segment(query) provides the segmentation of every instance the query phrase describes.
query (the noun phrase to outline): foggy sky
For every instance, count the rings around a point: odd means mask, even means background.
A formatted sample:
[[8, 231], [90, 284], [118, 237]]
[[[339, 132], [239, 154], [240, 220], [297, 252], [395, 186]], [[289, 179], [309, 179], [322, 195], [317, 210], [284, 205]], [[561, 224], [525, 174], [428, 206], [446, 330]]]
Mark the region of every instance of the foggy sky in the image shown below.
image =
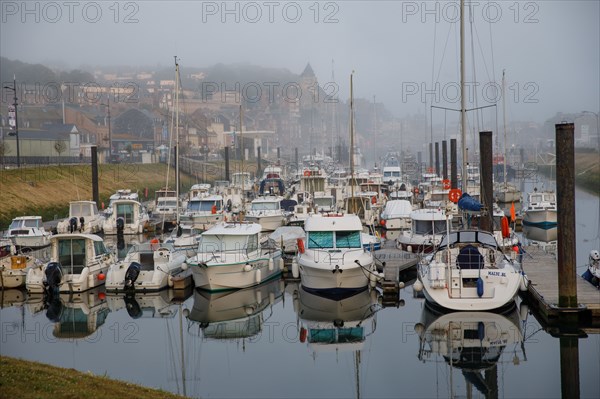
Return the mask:
[[[349, 74], [355, 70], [355, 95], [383, 102], [397, 116], [426, 112], [433, 99], [434, 105], [458, 108], [459, 102], [452, 89], [459, 83], [458, 23], [453, 13], [459, 9], [456, 2], [360, 1], [308, 2], [229, 2], [226, 7], [233, 12], [226, 13], [221, 2], [165, 1], [103, 2], [76, 1], [70, 2], [26, 2], [26, 11], [22, 1], [3, 1], [1, 5], [0, 34], [0, 55], [11, 59], [74, 68], [113, 65], [137, 66], [141, 70], [172, 65], [174, 55], [178, 55], [182, 67], [244, 62], [262, 66], [285, 68], [299, 74], [309, 61], [321, 83], [331, 81], [332, 60], [341, 98], [348, 98]], [[598, 111], [600, 99], [600, 22], [599, 1], [562, 1], [497, 2], [485, 1], [474, 2], [474, 25], [465, 24], [467, 33], [472, 29], [476, 34], [473, 39], [479, 106], [487, 104], [481, 87], [491, 80], [500, 83], [503, 68], [507, 74], [507, 111], [509, 119], [542, 121], [558, 112]], [[467, 81], [473, 81], [471, 38], [467, 35]], [[427, 106], [421, 96], [421, 89], [432, 90], [432, 81], [439, 81], [441, 86], [426, 98]]]

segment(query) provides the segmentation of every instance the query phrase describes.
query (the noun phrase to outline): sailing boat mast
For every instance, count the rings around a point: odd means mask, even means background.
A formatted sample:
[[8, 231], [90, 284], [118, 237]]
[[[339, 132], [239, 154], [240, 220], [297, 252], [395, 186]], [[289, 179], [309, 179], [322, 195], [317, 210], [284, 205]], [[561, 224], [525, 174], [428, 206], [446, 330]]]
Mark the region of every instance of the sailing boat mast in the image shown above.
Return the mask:
[[507, 172], [506, 168], [507, 158], [507, 141], [506, 118], [505, 95], [505, 70], [503, 70], [502, 77], [502, 99], [503, 113], [504, 147], [503, 173], [503, 179], [505, 190], [507, 186]]
[[467, 164], [468, 162], [467, 157], [466, 134], [466, 106], [465, 83], [465, 43], [464, 12], [465, 14], [464, 0], [460, 0], [460, 69], [461, 91], [461, 130], [462, 152], [462, 184], [463, 192], [467, 192]]
[[178, 229], [180, 223], [179, 200], [180, 195], [179, 156], [179, 101], [180, 81], [180, 77], [179, 66], [177, 60], [177, 56], [174, 56], [175, 62], [176, 75], [175, 100], [175, 130], [176, 134], [175, 159], [176, 169], [175, 173], [176, 179], [176, 199], [177, 197], [176, 205], [177, 203], [176, 212], [176, 224]]
[[244, 171], [244, 159], [245, 157], [243, 141], [243, 131], [242, 127], [243, 117], [243, 109], [240, 103], [239, 112], [239, 120], [240, 142], [241, 165], [242, 175], [241, 173], [242, 183], [242, 212], [245, 208], [245, 193], [244, 182], [245, 178]]
[[351, 210], [350, 208], [351, 213], [355, 213], [354, 198], [354, 186], [355, 182], [354, 171], [354, 134], [354, 113], [353, 90], [353, 71], [350, 76], [350, 163], [351, 185]]

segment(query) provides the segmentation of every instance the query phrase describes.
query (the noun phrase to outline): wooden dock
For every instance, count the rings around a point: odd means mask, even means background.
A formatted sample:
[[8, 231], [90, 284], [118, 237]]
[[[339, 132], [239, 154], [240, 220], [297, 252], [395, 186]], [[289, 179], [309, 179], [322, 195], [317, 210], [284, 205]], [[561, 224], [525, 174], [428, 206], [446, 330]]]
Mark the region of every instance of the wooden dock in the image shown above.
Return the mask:
[[383, 291], [383, 306], [398, 306], [402, 303], [399, 297], [399, 290], [405, 286], [406, 281], [400, 281], [400, 273], [415, 267], [418, 263], [418, 259], [417, 255], [397, 249], [395, 245], [395, 240], [387, 240], [381, 249], [373, 252], [378, 268], [383, 268], [384, 280], [380, 283]]
[[600, 333], [600, 290], [577, 275], [577, 296], [579, 307], [575, 309], [566, 309], [558, 307], [558, 268], [555, 250], [547, 251], [534, 247], [526, 247], [525, 249], [528, 253], [523, 260], [523, 268], [529, 279], [530, 283], [527, 291], [521, 294], [530, 306], [537, 310], [542, 322], [551, 327], [560, 325], [564, 327], [564, 316], [573, 317], [577, 320], [577, 327], [581, 328], [588, 333]]

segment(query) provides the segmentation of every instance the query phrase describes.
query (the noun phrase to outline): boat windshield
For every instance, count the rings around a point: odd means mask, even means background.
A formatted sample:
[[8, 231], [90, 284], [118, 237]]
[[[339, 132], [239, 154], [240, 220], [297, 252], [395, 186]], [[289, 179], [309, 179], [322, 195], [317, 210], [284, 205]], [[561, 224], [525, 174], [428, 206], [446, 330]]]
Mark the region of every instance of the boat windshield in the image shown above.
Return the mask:
[[429, 220], [413, 220], [413, 232], [416, 234], [422, 234], [420, 235], [429, 234], [446, 234], [446, 221], [444, 220], [433, 221]]
[[364, 332], [363, 327], [356, 327], [352, 328], [311, 329], [310, 334], [309, 341], [313, 343], [329, 344], [338, 343], [353, 343], [362, 342], [364, 339]]
[[217, 211], [221, 210], [221, 201], [217, 200], [203, 200], [199, 201], [190, 201], [188, 204], [188, 211], [197, 212], [211, 212], [214, 205]]
[[331, 207], [333, 204], [333, 198], [329, 197], [321, 197], [317, 198], [314, 198], [313, 203], [314, 201], [314, 205], [318, 207]]
[[280, 209], [280, 206], [279, 202], [252, 202], [251, 210], [255, 211], [270, 210], [276, 210]]
[[129, 223], [127, 224], [133, 223], [133, 221], [134, 215], [133, 217], [134, 209], [134, 203], [118, 203], [116, 207], [117, 208], [116, 212], [117, 218], [121, 217], [124, 219], [125, 223]]
[[177, 206], [177, 202], [178, 201], [169, 199], [163, 198], [159, 198], [157, 202], [157, 206], [162, 207], [175, 207]]
[[383, 176], [385, 177], [383, 178], [390, 177], [401, 177], [401, 172], [399, 171], [384, 171]]
[[91, 216], [97, 214], [97, 209], [95, 204], [93, 204], [94, 210], [95, 212], [92, 211], [91, 206], [89, 203], [73, 203], [71, 204], [70, 205], [70, 215], [73, 217], [87, 216]]
[[10, 229], [14, 229], [24, 227], [28, 228], [39, 227], [39, 219], [22, 219], [20, 220], [13, 220], [9, 228]]
[[487, 232], [483, 231], [470, 231], [460, 231], [452, 232], [448, 235], [444, 236], [440, 244], [440, 248], [447, 246], [453, 246], [459, 243], [463, 244], [464, 243], [478, 244], [486, 246], [495, 248], [497, 247], [497, 243], [493, 235]]
[[360, 231], [338, 231], [334, 232], [330, 231], [314, 231], [308, 233], [308, 249], [320, 249], [343, 248], [361, 248], [361, 240]]

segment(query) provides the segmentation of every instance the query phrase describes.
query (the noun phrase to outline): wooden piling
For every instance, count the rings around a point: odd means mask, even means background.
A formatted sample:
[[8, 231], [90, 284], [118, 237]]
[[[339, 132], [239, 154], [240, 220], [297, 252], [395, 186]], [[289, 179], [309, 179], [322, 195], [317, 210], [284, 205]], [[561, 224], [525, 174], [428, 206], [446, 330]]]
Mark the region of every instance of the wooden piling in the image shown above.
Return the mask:
[[457, 140], [455, 139], [451, 139], [450, 142], [451, 161], [450, 159], [451, 167], [451, 171], [450, 175], [451, 181], [451, 188], [454, 189], [458, 188], [457, 165]]
[[448, 179], [448, 170], [447, 166], [448, 162], [447, 155], [447, 141], [443, 139], [442, 144], [442, 175], [443, 179]]
[[98, 166], [97, 151], [97, 146], [91, 146], [91, 161], [92, 183], [92, 189], [93, 201], [95, 201], [98, 208], [100, 207], [99, 194]]
[[296, 167], [297, 172], [300, 169], [298, 153], [298, 149], [296, 146], [294, 149], [295, 156], [294, 160]]
[[486, 210], [481, 214], [479, 228], [484, 231], [493, 232], [493, 222], [492, 218], [493, 214], [493, 154], [492, 131], [484, 131], [479, 133], [480, 139], [480, 165], [481, 169], [480, 190], [480, 199]]
[[439, 148], [439, 142], [436, 142], [435, 145], [435, 171], [437, 176], [439, 177], [440, 175], [440, 167]]
[[559, 307], [564, 308], [574, 308], [578, 307], [576, 279], [576, 255], [575, 192], [574, 145], [574, 123], [564, 123], [555, 125], [556, 133], [556, 166], [557, 188], [557, 208], [561, 211], [557, 212], [558, 232], [558, 273]]
[[559, 339], [560, 343], [560, 358], [561, 380], [561, 390], [563, 398], [580, 398], [579, 366], [578, 337], [562, 337]]
[[429, 164], [428, 168], [431, 169], [433, 169], [433, 144], [431, 141], [429, 144]]
[[257, 173], [256, 171], [257, 177], [261, 175], [261, 146], [258, 146], [257, 149]]
[[224, 148], [225, 166], [225, 175], [224, 179], [227, 181], [230, 181], [230, 172], [229, 153], [229, 146], [225, 146]]

